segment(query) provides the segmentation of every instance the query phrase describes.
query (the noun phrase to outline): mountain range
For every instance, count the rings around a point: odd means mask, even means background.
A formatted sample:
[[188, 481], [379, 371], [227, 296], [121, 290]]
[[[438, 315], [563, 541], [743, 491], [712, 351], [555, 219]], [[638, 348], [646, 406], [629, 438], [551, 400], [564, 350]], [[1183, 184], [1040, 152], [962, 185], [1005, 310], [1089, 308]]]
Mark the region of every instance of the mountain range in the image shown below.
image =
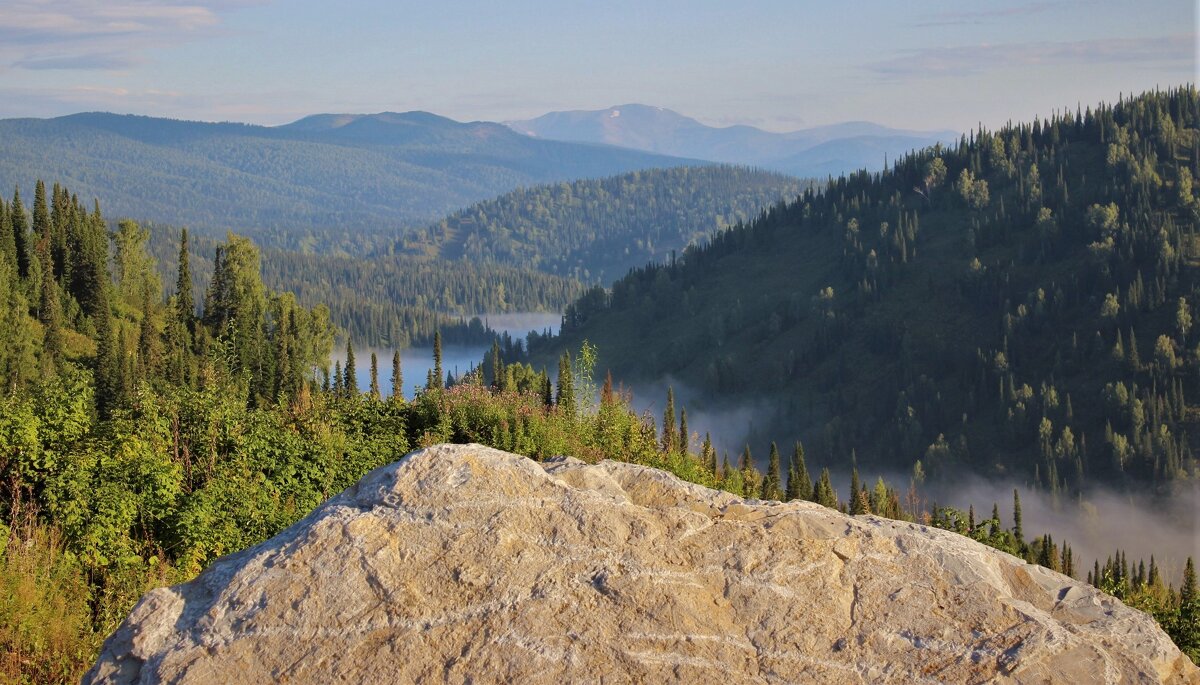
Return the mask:
[[534, 119], [504, 122], [513, 130], [542, 139], [605, 144], [662, 154], [761, 167], [805, 178], [836, 176], [863, 168], [877, 170], [883, 167], [884, 159], [897, 159], [906, 152], [939, 143], [947, 144], [958, 140], [959, 133], [952, 131], [919, 131], [895, 129], [864, 121], [847, 122], [782, 133], [771, 132], [745, 125], [713, 127], [668, 109], [640, 104], [626, 104], [601, 110], [552, 112]]
[[216, 231], [231, 229], [252, 235], [267, 232], [358, 232], [423, 225], [461, 207], [525, 185], [611, 175], [635, 170], [698, 163], [673, 157], [605, 146], [534, 139], [492, 122], [462, 123], [424, 112], [384, 113], [367, 115], [321, 114], [276, 127], [228, 123], [208, 123], [105, 113], [85, 113], [50, 119], [0, 119], [0, 182], [10, 190], [17, 183], [30, 192], [36, 178], [53, 179], [76, 190], [83, 198], [104, 197], [109, 216], [173, 222]]

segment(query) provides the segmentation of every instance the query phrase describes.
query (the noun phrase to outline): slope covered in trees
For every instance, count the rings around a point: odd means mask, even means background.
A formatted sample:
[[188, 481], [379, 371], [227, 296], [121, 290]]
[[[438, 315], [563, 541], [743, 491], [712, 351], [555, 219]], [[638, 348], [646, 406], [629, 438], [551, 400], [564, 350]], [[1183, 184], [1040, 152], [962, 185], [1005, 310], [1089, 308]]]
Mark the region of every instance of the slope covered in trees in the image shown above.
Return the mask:
[[673, 376], [695, 389], [711, 408], [751, 401], [765, 408], [756, 427], [777, 438], [798, 432], [821, 464], [873, 463], [943, 474], [966, 468], [1038, 484], [1054, 492], [1074, 491], [1094, 482], [1171, 484], [1197, 478], [1194, 446], [1200, 394], [1200, 331], [1194, 324], [1200, 251], [1196, 234], [1199, 203], [1192, 181], [1200, 172], [1200, 99], [1192, 86], [970, 135], [953, 148], [931, 148], [898, 161], [883, 174], [857, 173], [770, 209], [763, 217], [720, 234], [676, 261], [640, 268], [606, 290], [594, 288], [568, 308], [558, 346], [572, 347], [585, 337], [599, 346], [617, 374], [630, 380]]
[[184, 225], [220, 234], [231, 228], [248, 235], [269, 235], [281, 246], [357, 247], [356, 234], [419, 226], [466, 205], [520, 186], [687, 163], [681, 159], [610, 147], [532, 139], [498, 124], [460, 123], [424, 112], [366, 115], [323, 115], [279, 127], [207, 123], [101, 113], [80, 114], [52, 119], [0, 119], [0, 180], [8, 189], [31, 178], [55, 178], [85, 197], [105, 197], [109, 214]]
[[[497, 344], [490, 361], [445, 388], [440, 367], [441, 335], [434, 334], [435, 369], [414, 401], [379, 395], [378, 373], [389, 373], [387, 359], [356, 360], [348, 348], [345, 368], [328, 369], [333, 333], [325, 306], [299, 307], [293, 294], [268, 290], [260, 276], [260, 253], [248, 239], [231, 234], [211, 252], [212, 276], [206, 288], [193, 288], [193, 264], [200, 251], [184, 240], [173, 260], [175, 289], [167, 298], [143, 227], [125, 220], [110, 234], [98, 205], [86, 209], [66, 189], [36, 184], [31, 213], [20, 198], [0, 203], [0, 598], [0, 679], [76, 683], [104, 639], [148, 588], [189, 580], [214, 559], [269, 538], [372, 469], [401, 457], [411, 446], [448, 442], [479, 442], [538, 458], [567, 453], [591, 461], [609, 457], [669, 470], [684, 479], [746, 495], [808, 499], [854, 512], [919, 519], [1070, 572], [1073, 563], [1068, 546], [1044, 537], [1027, 542], [1018, 516], [1014, 529], [943, 508], [902, 507], [898, 491], [879, 480], [870, 491], [854, 477], [843, 501], [826, 470], [810, 479], [802, 446], [796, 444], [785, 469], [775, 448], [766, 474], [759, 473], [747, 448], [737, 469], [719, 463], [710, 439], [693, 439], [682, 406], [677, 430], [673, 405], [661, 436], [654, 421], [631, 411], [628, 398], [607, 377], [597, 396], [595, 347], [561, 357], [556, 389], [545, 372], [503, 357]], [[1165, 586], [1152, 561], [1149, 575], [1130, 571], [1123, 556], [1094, 575], [1149, 609], [1194, 658], [1200, 634], [1200, 608], [1193, 571], [1178, 590]], [[371, 364], [369, 388], [357, 387], [355, 363]], [[404, 371], [395, 356], [389, 371], [397, 389]]]
[[431, 255], [464, 263], [496, 263], [535, 269], [592, 283], [607, 283], [649, 260], [660, 259], [719, 230], [754, 217], [762, 208], [801, 191], [801, 182], [786, 176], [734, 166], [704, 166], [640, 171], [598, 180], [586, 180], [522, 188], [459, 211], [421, 231], [414, 231], [400, 238], [395, 249], [406, 254]]

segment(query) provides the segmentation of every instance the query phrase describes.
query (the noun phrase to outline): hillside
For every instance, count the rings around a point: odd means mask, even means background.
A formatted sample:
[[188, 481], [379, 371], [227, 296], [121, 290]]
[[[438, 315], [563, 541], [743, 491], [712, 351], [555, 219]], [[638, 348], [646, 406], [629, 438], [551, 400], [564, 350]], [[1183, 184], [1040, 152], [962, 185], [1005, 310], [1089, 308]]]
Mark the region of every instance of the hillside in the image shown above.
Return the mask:
[[436, 257], [466, 264], [496, 263], [538, 270], [594, 283], [607, 283], [649, 260], [662, 259], [694, 242], [700, 242], [717, 230], [754, 218], [763, 208], [801, 191], [802, 183], [788, 176], [731, 166], [704, 166], [640, 171], [598, 180], [586, 180], [522, 188], [464, 209], [422, 230], [404, 235], [395, 248], [403, 253]]
[[668, 109], [638, 104], [626, 104], [601, 110], [552, 112], [531, 120], [509, 121], [506, 125], [519, 132], [544, 139], [606, 144], [663, 154], [761, 167], [803, 178], [824, 178], [828, 175], [836, 176], [863, 168], [874, 170], [882, 168], [884, 159], [897, 159], [909, 151], [937, 143], [951, 143], [960, 136], [954, 131], [915, 131], [894, 129], [868, 122], [848, 122], [781, 133], [770, 132], [750, 126], [712, 127]]
[[107, 643], [84, 683], [475, 681], [556, 683], [608, 681], [703, 683], [1097, 682], [1186, 683], [1200, 678], [1200, 672], [1147, 616], [1082, 583], [945, 531], [870, 517], [852, 518], [809, 502], [760, 502], [689, 484], [661, 471], [611, 461], [593, 465], [564, 457], [542, 463], [478, 445], [438, 445], [376, 470], [264, 544], [218, 561], [192, 582], [149, 592]]
[[723, 233], [670, 265], [650, 265], [616, 282], [610, 291], [593, 290], [567, 310], [562, 338], [543, 357], [588, 340], [599, 346], [601, 362], [620, 379], [650, 381], [667, 377], [692, 390], [697, 404], [713, 411], [753, 405], [759, 440], [801, 436], [818, 462], [829, 464], [867, 463], [938, 475], [971, 470], [1037, 484], [1055, 493], [1075, 491], [1095, 482], [1158, 484], [1185, 483], [1197, 477], [1194, 442], [1200, 414], [1200, 332], [1193, 324], [1197, 304], [1197, 201], [1192, 181], [1200, 171], [1200, 99], [1190, 86], [992, 131], [976, 131], [960, 147], [926, 150], [898, 161], [883, 174], [858, 173], [774, 208], [761, 218]]
[[85, 198], [104, 197], [109, 216], [168, 222], [221, 233], [228, 229], [254, 235], [285, 231], [289, 240], [276, 246], [342, 245], [343, 234], [395, 230], [424, 224], [463, 206], [525, 185], [608, 175], [639, 169], [686, 164], [681, 159], [610, 147], [531, 139], [495, 123], [458, 123], [426, 112], [367, 115], [319, 115], [278, 127], [207, 123], [102, 113], [79, 114], [52, 119], [0, 119], [0, 185], [9, 188], [34, 178], [55, 178]]

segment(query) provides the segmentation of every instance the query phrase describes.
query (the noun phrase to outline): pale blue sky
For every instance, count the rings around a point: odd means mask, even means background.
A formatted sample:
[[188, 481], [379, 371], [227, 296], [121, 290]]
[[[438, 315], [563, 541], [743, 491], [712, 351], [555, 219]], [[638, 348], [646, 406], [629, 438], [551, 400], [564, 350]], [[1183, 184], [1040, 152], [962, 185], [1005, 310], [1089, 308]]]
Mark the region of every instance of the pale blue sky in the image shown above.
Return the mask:
[[90, 109], [186, 118], [279, 124], [310, 113], [427, 110], [461, 120], [526, 118], [559, 109], [596, 109], [632, 101], [667, 107], [714, 125], [746, 123], [781, 131], [859, 118], [907, 128], [966, 128], [1047, 114], [1056, 108], [1116, 99], [1118, 94], [1196, 81], [1197, 52], [1195, 0], [1051, 1], [887, 0], [824, 2], [789, 0], [692, 1], [670, 0], [611, 0], [589, 3], [533, 0], [424, 2], [356, 0], [338, 2], [247, 0], [138, 1], [134, 0], [5, 0], [0, 6], [0, 117], [50, 116]]

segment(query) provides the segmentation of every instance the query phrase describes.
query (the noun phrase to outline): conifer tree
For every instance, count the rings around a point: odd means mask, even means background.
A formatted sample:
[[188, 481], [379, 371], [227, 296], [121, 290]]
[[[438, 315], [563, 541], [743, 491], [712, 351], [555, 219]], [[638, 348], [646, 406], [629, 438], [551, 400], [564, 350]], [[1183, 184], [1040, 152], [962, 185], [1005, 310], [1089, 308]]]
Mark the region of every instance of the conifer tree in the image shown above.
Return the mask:
[[404, 397], [403, 392], [403, 379], [400, 352], [397, 350], [393, 352], [391, 382], [392, 385], [391, 398], [398, 401], [403, 401]]
[[669, 386], [667, 392], [667, 398], [663, 416], [662, 441], [662, 447], [663, 451], [668, 453], [674, 451], [677, 445], [675, 433], [675, 405], [673, 388]]
[[576, 410], [575, 391], [573, 382], [570, 353], [565, 351], [561, 356], [559, 362], [557, 391], [555, 401], [560, 411], [569, 418], [575, 417]]
[[551, 407], [553, 403], [553, 393], [552, 386], [549, 375], [544, 367], [540, 375], [542, 380], [541, 393], [542, 395], [543, 405], [547, 408]]
[[375, 401], [379, 401], [381, 397], [378, 374], [378, 362], [376, 353], [373, 350], [371, 354], [370, 379], [370, 398]]
[[687, 423], [687, 415], [686, 408], [681, 408], [680, 413], [679, 444], [679, 453], [687, 456], [689, 448], [689, 431]]
[[352, 339], [347, 338], [346, 361], [343, 370], [343, 380], [342, 385], [345, 395], [352, 398], [359, 396], [359, 388], [357, 384], [356, 371], [356, 366], [352, 343]]
[[12, 279], [15, 283], [17, 276], [17, 256], [15, 240], [13, 233], [11, 214], [5, 201], [0, 198], [0, 260], [10, 269]]
[[848, 502], [849, 506], [849, 513], [852, 515], [857, 515], [867, 513], [860, 509], [860, 500], [859, 495], [861, 488], [857, 467], [853, 467], [851, 474], [850, 489]]
[[757, 493], [755, 468], [753, 464], [753, 459], [749, 445], [747, 443], [740, 458], [740, 462], [739, 467], [741, 472], [743, 489], [742, 496], [748, 498], [754, 497]]
[[714, 476], [718, 475], [718, 465], [716, 459], [716, 453], [712, 443], [710, 434], [706, 432], [704, 441], [702, 445], [702, 461]]
[[765, 500], [780, 500], [784, 499], [783, 493], [781, 489], [781, 468], [779, 451], [775, 442], [771, 442], [767, 473], [762, 484], [761, 498]]
[[343, 375], [340, 361], [335, 361], [333, 377], [333, 385], [332, 389], [333, 393], [336, 397], [341, 397], [344, 395], [343, 390]]
[[195, 301], [192, 286], [188, 240], [188, 232], [185, 227], [181, 232], [176, 285], [176, 319], [183, 324], [188, 333], [188, 345], [195, 333]]
[[727, 451], [723, 453], [723, 457], [721, 471], [720, 476], [723, 481], [728, 478], [730, 473], [731, 465], [728, 458], [728, 453]]
[[432, 372], [436, 384], [440, 387], [444, 387], [443, 382], [444, 376], [442, 363], [443, 361], [442, 338], [440, 330], [435, 330], [434, 335], [433, 355], [434, 365]]
[[44, 373], [54, 373], [63, 361], [63, 347], [62, 316], [58, 284], [54, 278], [49, 217], [45, 208], [44, 185], [39, 184], [41, 191], [42, 218], [43, 237], [38, 241], [37, 250], [41, 267], [41, 274], [39, 306], [39, 319], [44, 328], [42, 367]]
[[817, 503], [832, 509], [837, 509], [839, 502], [832, 484], [830, 474], [828, 468], [823, 468], [820, 478], [815, 488], [814, 499]]
[[20, 197], [19, 188], [14, 188], [13, 200], [9, 209], [9, 214], [12, 227], [19, 279], [25, 279], [29, 278], [31, 266], [31, 257], [29, 245], [30, 237], [29, 238], [28, 218]]
[[811, 501], [813, 497], [813, 486], [806, 464], [804, 447], [798, 440], [795, 444], [789, 469], [788, 485], [788, 500], [798, 499]]
[[1014, 525], [1013, 532], [1018, 548], [1024, 547], [1023, 526], [1022, 513], [1018, 489], [1014, 489], [1013, 497], [1014, 499], [1014, 509], [1013, 513]]

